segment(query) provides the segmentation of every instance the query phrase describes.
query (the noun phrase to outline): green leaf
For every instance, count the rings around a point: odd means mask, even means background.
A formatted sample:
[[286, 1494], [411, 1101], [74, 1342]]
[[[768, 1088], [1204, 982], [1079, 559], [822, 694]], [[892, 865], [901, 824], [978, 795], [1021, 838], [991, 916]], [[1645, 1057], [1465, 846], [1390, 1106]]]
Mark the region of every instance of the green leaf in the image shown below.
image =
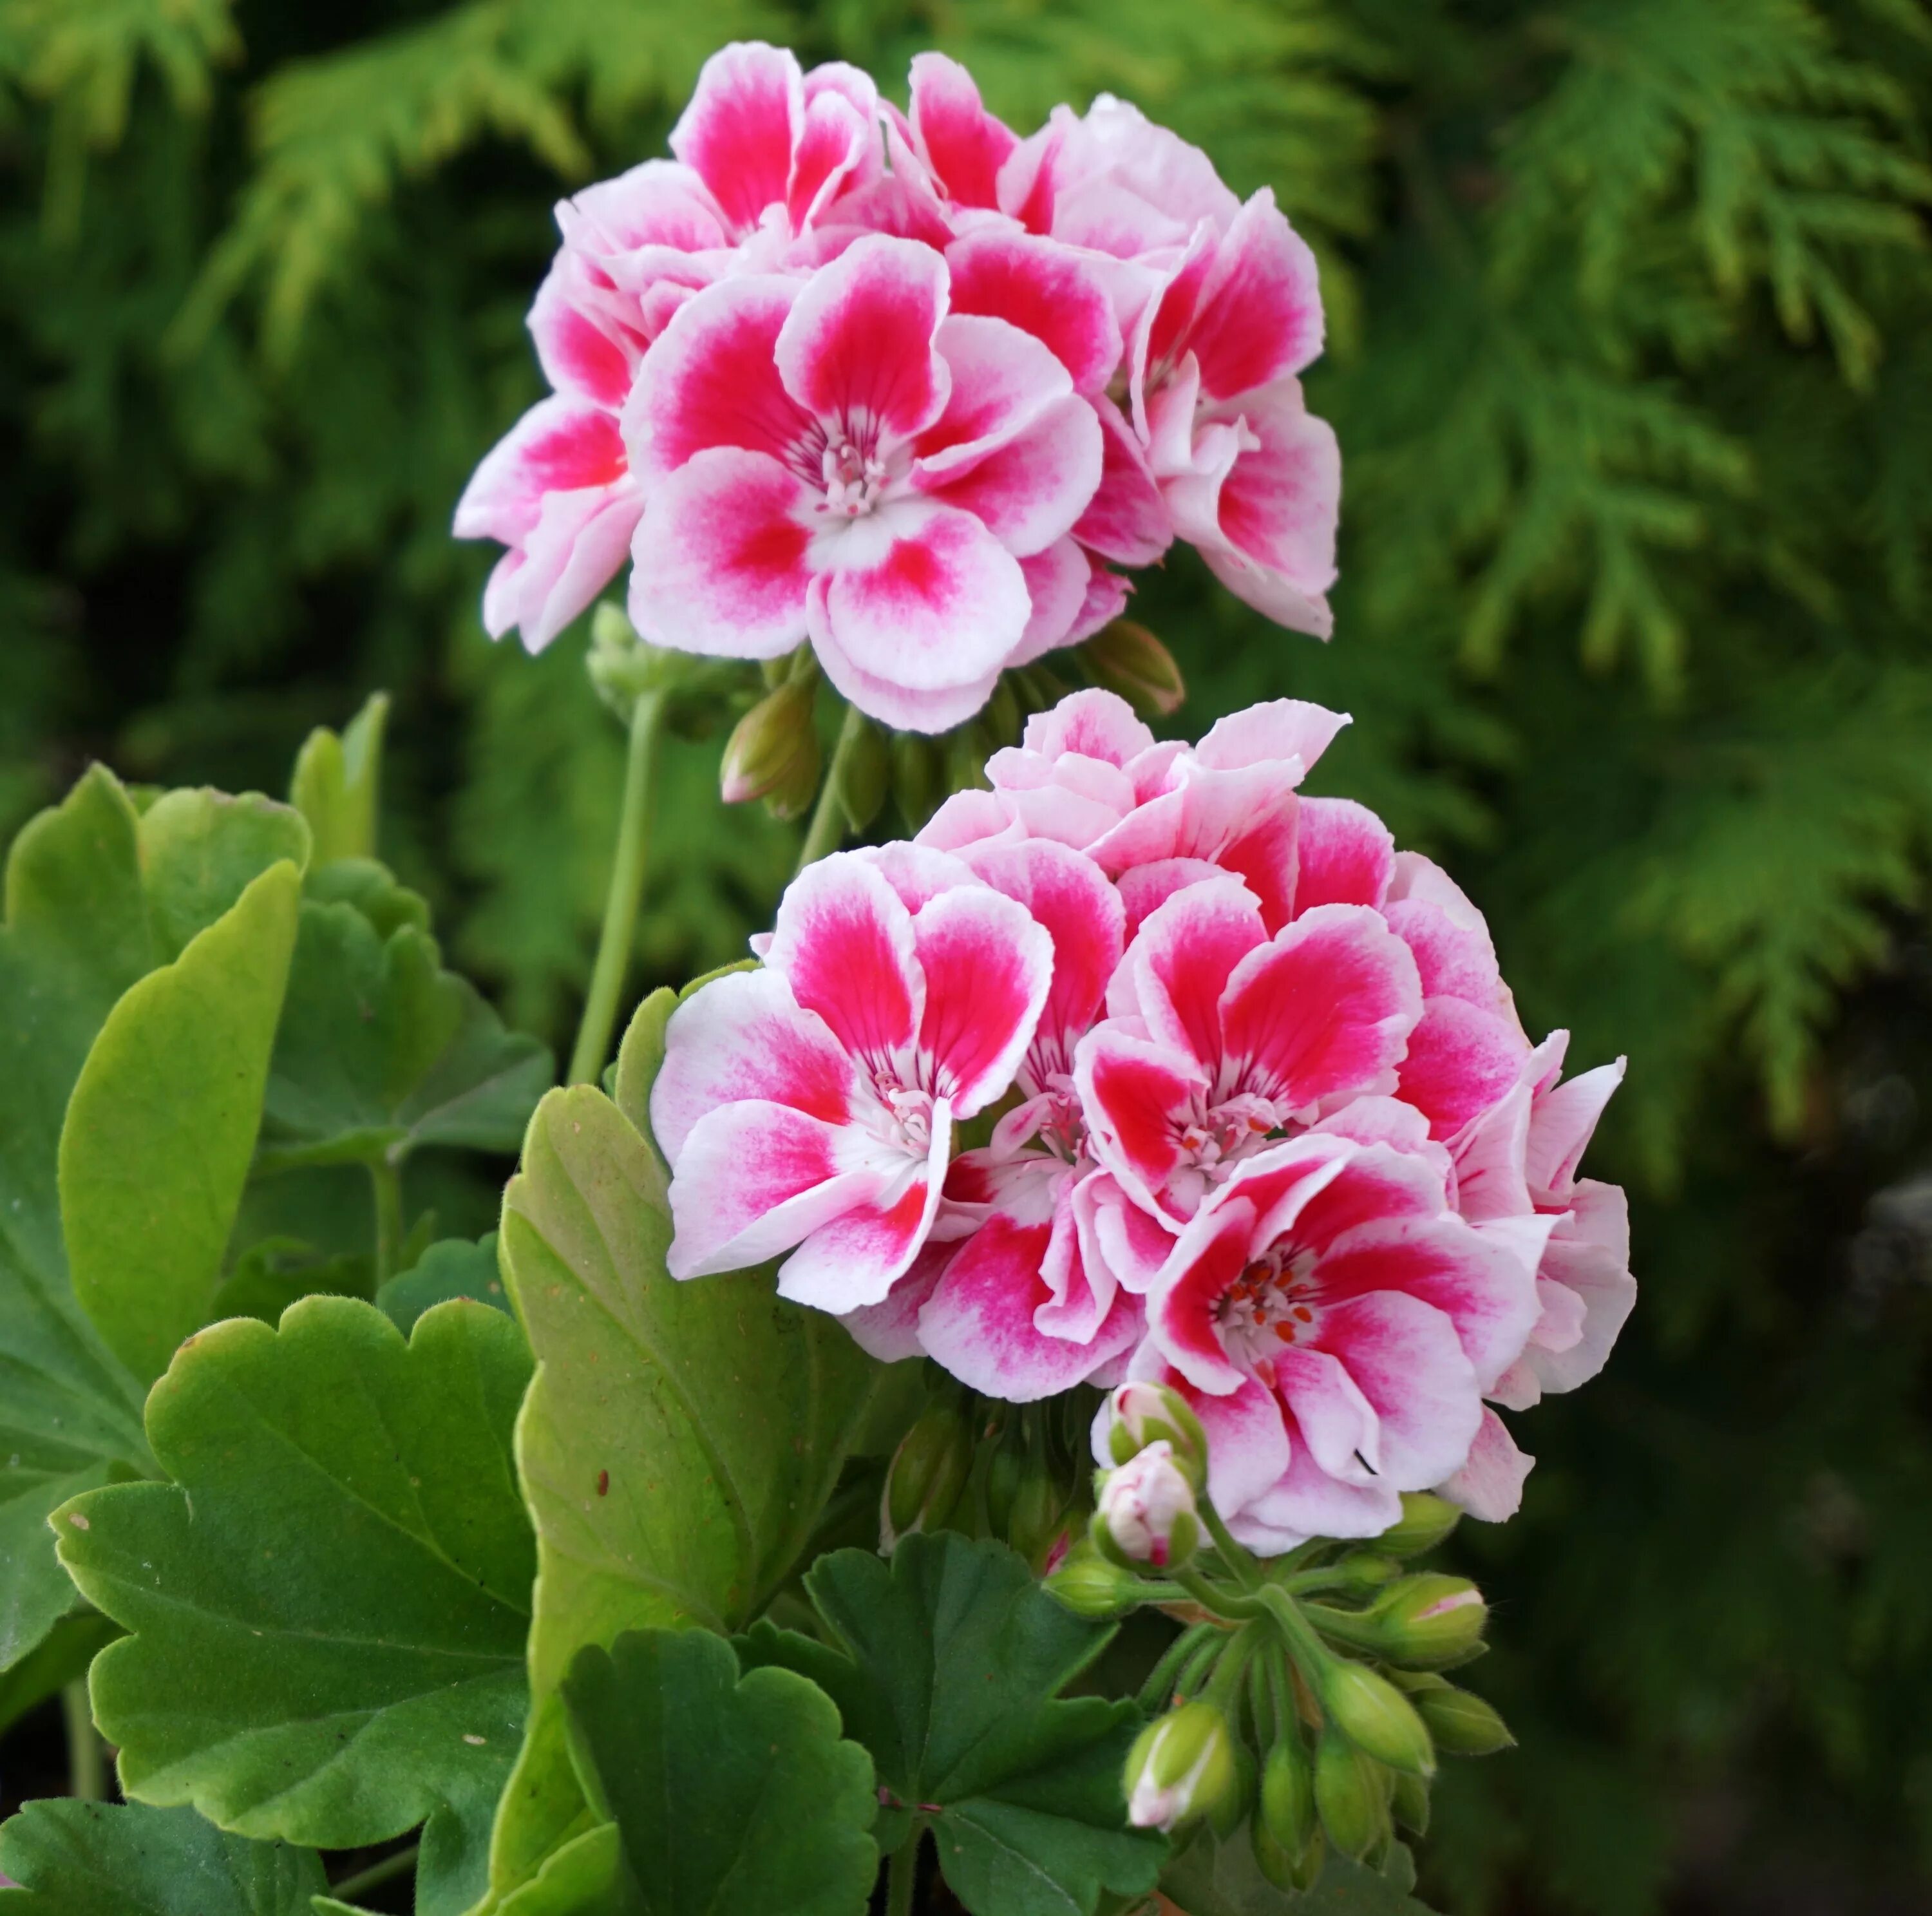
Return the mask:
[[310, 868], [305, 884], [305, 896], [320, 904], [349, 904], [362, 913], [383, 939], [405, 925], [425, 933], [430, 929], [430, 916], [427, 901], [418, 893], [399, 883], [387, 866], [372, 859], [342, 858]]
[[0, 937], [0, 1669], [24, 1654], [72, 1604], [72, 1587], [56, 1561], [44, 1516], [67, 1498], [105, 1481], [110, 1465], [153, 1469], [141, 1424], [142, 1384], [112, 1352], [76, 1302], [69, 1280], [57, 1195], [58, 1145], [70, 1096], [94, 1039], [121, 995], [155, 967], [172, 961], [196, 932], [230, 908], [256, 876], [284, 858], [306, 856], [307, 829], [297, 814], [260, 799], [231, 800], [200, 791], [166, 794], [141, 815], [111, 773], [94, 767], [58, 807], [34, 819], [16, 838], [6, 870], [6, 923]]
[[58, 1179], [74, 1291], [110, 1346], [138, 1378], [158, 1377], [180, 1339], [204, 1321], [232, 1230], [260, 1123], [262, 1099], [295, 935], [301, 880], [296, 865], [284, 860], [255, 878], [226, 913], [191, 940], [178, 958], [138, 981], [111, 1010], [75, 1085], [61, 1136]]
[[530, 1363], [515, 1327], [500, 1312], [456, 1301], [427, 1313], [408, 1343], [372, 1305], [314, 1297], [291, 1306], [277, 1332], [250, 1319], [220, 1324], [190, 1341], [150, 1396], [148, 1432], [172, 1483], [113, 1486], [80, 1498], [56, 1516], [63, 1558], [84, 1593], [134, 1635], [104, 1651], [92, 1674], [95, 1720], [121, 1750], [121, 1778], [128, 1794], [158, 1804], [191, 1804], [236, 1833], [338, 1848], [377, 1843], [441, 1811], [428, 1836], [466, 1849], [481, 1889], [481, 1830], [515, 1754], [526, 1708], [523, 1660], [533, 1552], [510, 1458], [511, 1431]]
[[497, 1234], [491, 1232], [477, 1241], [450, 1238], [430, 1245], [413, 1266], [382, 1285], [375, 1302], [406, 1336], [417, 1320], [434, 1305], [458, 1298], [466, 1298], [508, 1313], [510, 1309], [498, 1267]]
[[319, 1294], [368, 1297], [373, 1280], [373, 1260], [365, 1253], [328, 1253], [298, 1238], [278, 1236], [253, 1244], [236, 1257], [228, 1275], [217, 1289], [208, 1314], [210, 1321], [239, 1316], [254, 1317], [272, 1327], [278, 1323], [284, 1312], [301, 1297]]
[[314, 1852], [283, 1843], [252, 1841], [219, 1830], [191, 1810], [53, 1799], [32, 1802], [0, 1830], [0, 1870], [21, 1886], [0, 1891], [0, 1911], [5, 1916], [308, 1916], [310, 1897], [326, 1888], [323, 1870]]
[[[1254, 1859], [1246, 1825], [1224, 1841], [1203, 1828], [1162, 1873], [1160, 1890], [1184, 1916], [1430, 1916], [1430, 1912], [1388, 1875], [1331, 1852], [1314, 1888], [1294, 1897], [1268, 1882]], [[1412, 1864], [1406, 1873], [1412, 1882]]]
[[601, 1916], [613, 1906], [620, 1894], [623, 1860], [621, 1835], [616, 1825], [606, 1823], [586, 1831], [548, 1855], [535, 1876], [496, 1906], [502, 1916]]
[[[488, 1888], [470, 1916], [576, 1916], [575, 1910], [558, 1908], [563, 1885], [575, 1883], [587, 1865], [581, 1860], [566, 1864], [564, 1855], [597, 1831], [609, 1829], [589, 1807], [568, 1748], [566, 1714], [560, 1695], [554, 1690], [534, 1697], [524, 1743], [501, 1798], [490, 1843]], [[518, 1900], [548, 1877], [550, 1887], [526, 1905]]]
[[314, 862], [319, 866], [344, 858], [373, 859], [376, 852], [382, 741], [390, 703], [386, 694], [374, 694], [340, 736], [326, 727], [312, 731], [298, 756], [291, 781], [290, 801], [305, 818], [314, 836]]
[[532, 1108], [554, 1075], [550, 1052], [536, 1039], [509, 1033], [472, 985], [442, 967], [436, 941], [411, 922], [398, 922], [386, 936], [356, 904], [308, 901], [302, 906], [284, 1014], [268, 1081], [260, 1170], [383, 1159], [396, 1164], [424, 1144], [457, 1145], [508, 1153], [517, 1149]]
[[870, 1552], [845, 1549], [819, 1560], [804, 1579], [814, 1604], [843, 1650], [760, 1623], [741, 1645], [746, 1662], [787, 1666], [812, 1678], [838, 1703], [846, 1732], [871, 1750], [887, 1801], [876, 1832], [882, 1850], [896, 1849], [920, 1816], [931, 1823], [946, 1880], [973, 1916], [1091, 1916], [1103, 1889], [1130, 1896], [1150, 1889], [1167, 1850], [1162, 1837], [1126, 1828], [1120, 1778], [1126, 1750], [1142, 1720], [1132, 1703], [1055, 1694], [1105, 1647], [1112, 1629], [1078, 1620], [1042, 1592], [1020, 1558], [1001, 1543], [942, 1532], [904, 1539], [889, 1565]]
[[518, 1461], [538, 1531], [540, 1569], [531, 1649], [532, 1681], [539, 1692], [554, 1684], [577, 1648], [638, 1626], [694, 1623], [725, 1630], [754, 1615], [790, 1571], [833, 1486], [878, 1372], [834, 1319], [779, 1301], [765, 1275], [746, 1273], [679, 1285], [664, 1268], [670, 1231], [662, 1178], [643, 1137], [600, 1090], [580, 1086], [548, 1095], [531, 1123], [521, 1170], [506, 1192], [502, 1237], [505, 1272], [539, 1367], [518, 1431]]
[[786, 1916], [862, 1916], [878, 1872], [878, 1852], [868, 1832], [877, 1810], [872, 1760], [859, 1745], [841, 1739], [838, 1712], [814, 1684], [788, 1670], [758, 1668], [741, 1677], [730, 1645], [706, 1633], [652, 1630], [623, 1634], [608, 1651], [592, 1645], [578, 1653], [562, 1686], [581, 1769], [602, 1811], [616, 1823], [644, 1916], [711, 1916], [711, 1912], [786, 1912]]
[[121, 1633], [112, 1621], [90, 1609], [82, 1608], [62, 1618], [33, 1650], [0, 1676], [0, 1732], [58, 1691], [70, 1681], [82, 1675], [94, 1655]]

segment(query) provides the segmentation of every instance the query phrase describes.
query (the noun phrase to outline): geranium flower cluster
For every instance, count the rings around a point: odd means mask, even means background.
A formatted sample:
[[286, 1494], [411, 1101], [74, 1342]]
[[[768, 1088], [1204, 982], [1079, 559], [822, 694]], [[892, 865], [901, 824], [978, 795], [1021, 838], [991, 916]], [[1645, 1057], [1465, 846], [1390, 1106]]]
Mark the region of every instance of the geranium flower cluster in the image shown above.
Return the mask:
[[1437, 866], [1406, 851], [1362, 805], [1298, 790], [1346, 719], [1314, 705], [1282, 700], [1224, 719], [1196, 745], [1160, 742], [1112, 694], [1084, 691], [1029, 721], [1023, 743], [988, 762], [991, 789], [956, 795], [914, 841], [836, 855], [807, 868], [785, 895], [757, 968], [706, 984], [673, 1015], [651, 1117], [672, 1167], [673, 1275], [692, 1278], [780, 1257], [782, 1294], [841, 1316], [883, 1358], [925, 1353], [979, 1393], [1024, 1402], [1083, 1383], [1149, 1378], [1181, 1390], [1210, 1435], [1210, 1494], [1244, 1543], [1275, 1552], [1311, 1536], [1375, 1536], [1396, 1519], [1401, 1492], [1438, 1488], [1482, 1517], [1509, 1515], [1529, 1466], [1496, 1414], [1580, 1384], [1600, 1368], [1634, 1298], [1623, 1194], [1577, 1171], [1622, 1063], [1562, 1079], [1566, 1033], [1532, 1046], [1520, 1026], [1481, 914]]
[[802, 72], [790, 52], [748, 43], [715, 55], [670, 139], [675, 160], [650, 160], [560, 205], [562, 244], [530, 316], [540, 362], [553, 389], [483, 461], [457, 508], [455, 531], [506, 544], [484, 600], [487, 627], [541, 648], [632, 560], [631, 618], [653, 643], [717, 655], [770, 659], [808, 640], [832, 683], [850, 703], [892, 726], [938, 731], [976, 712], [1001, 670], [1090, 634], [1122, 609], [1133, 568], [1187, 540], [1232, 589], [1286, 626], [1328, 634], [1340, 463], [1333, 432], [1306, 411], [1298, 376], [1320, 352], [1323, 321], [1314, 259], [1265, 190], [1240, 202], [1201, 151], [1109, 97], [1023, 139], [987, 112], [964, 69], [935, 54], [913, 61], [909, 115], [881, 100], [867, 75], [838, 63]]

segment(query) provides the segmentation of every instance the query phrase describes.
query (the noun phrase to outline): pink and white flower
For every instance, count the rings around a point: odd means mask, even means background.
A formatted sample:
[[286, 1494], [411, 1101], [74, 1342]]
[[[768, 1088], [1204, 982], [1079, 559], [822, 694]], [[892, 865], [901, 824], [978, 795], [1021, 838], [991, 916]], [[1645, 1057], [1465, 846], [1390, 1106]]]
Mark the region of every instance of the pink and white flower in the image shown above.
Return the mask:
[[980, 883], [958, 862], [903, 847], [896, 854], [838, 854], [808, 868], [787, 890], [761, 970], [728, 975], [704, 986], [674, 1014], [651, 1105], [652, 1127], [673, 1168], [671, 1274], [681, 1279], [739, 1269], [798, 1246], [780, 1270], [781, 1294], [838, 1313], [879, 1302], [914, 1262], [932, 1229], [957, 1120], [973, 1117], [1005, 1092], [1029, 1043], [1052, 980], [1052, 941], [1022, 907]]
[[[942, 257], [915, 242], [874, 235], [860, 240], [807, 281], [761, 274], [718, 283], [681, 308], [645, 361], [624, 415], [625, 439], [648, 499], [635, 538], [631, 613], [646, 637], [674, 647], [742, 658], [776, 658], [808, 637], [833, 685], [860, 708], [896, 726], [936, 731], [970, 715], [1041, 613], [1023, 565], [1064, 538], [1098, 481], [1100, 430], [1064, 366], [1038, 340], [998, 319], [948, 314], [948, 271]], [[1070, 623], [1078, 602], [1052, 608]]]
[[1433, 1487], [1464, 1466], [1484, 1423], [1482, 1397], [1520, 1352], [1538, 1310], [1532, 1272], [1510, 1247], [1486, 1238], [1454, 1212], [1442, 1177], [1420, 1155], [1330, 1135], [1311, 1134], [1277, 1144], [1238, 1165], [1185, 1227], [1148, 1296], [1150, 1340], [1133, 1360], [1133, 1372], [1181, 1387], [1209, 1433], [1210, 1491], [1238, 1537], [1271, 1553], [1313, 1536], [1374, 1536], [1400, 1516], [1399, 1492]]

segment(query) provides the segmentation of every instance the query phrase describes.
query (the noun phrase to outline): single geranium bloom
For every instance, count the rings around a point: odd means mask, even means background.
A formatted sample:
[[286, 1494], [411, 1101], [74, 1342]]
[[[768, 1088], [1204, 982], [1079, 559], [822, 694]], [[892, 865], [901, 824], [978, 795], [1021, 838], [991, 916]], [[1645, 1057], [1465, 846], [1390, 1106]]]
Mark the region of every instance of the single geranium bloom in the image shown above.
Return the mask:
[[[1441, 1174], [1419, 1154], [1314, 1132], [1277, 1144], [1239, 1165], [1186, 1226], [1148, 1297], [1149, 1341], [1132, 1369], [1183, 1387], [1210, 1435], [1210, 1489], [1240, 1538], [1266, 1552], [1287, 1549], [1311, 1536], [1372, 1537], [1400, 1516], [1400, 1492], [1435, 1487], [1464, 1466], [1484, 1426], [1483, 1393], [1516, 1357], [1538, 1312], [1532, 1273], [1508, 1246], [1487, 1240], [1453, 1211]], [[1216, 1486], [1211, 1469], [1225, 1450], [1228, 1483]]]
[[667, 1029], [665, 1060], [651, 1096], [652, 1127], [672, 1167], [670, 1273], [682, 1279], [742, 1268], [797, 1246], [778, 1273], [782, 1295], [838, 1313], [879, 1302], [914, 1262], [932, 1230], [957, 1121], [974, 1116], [1006, 1091], [1030, 1039], [1052, 979], [1052, 940], [1023, 907], [982, 883], [959, 862], [902, 847], [880, 853], [836, 854], [807, 868], [786, 892], [760, 969], [714, 979], [676, 1011]]
[[1222, 874], [1183, 888], [1148, 915], [1108, 990], [1109, 1018], [1082, 1041], [1075, 1072], [1096, 1156], [1136, 1201], [1172, 1228], [1180, 1228], [1243, 1161], [1354, 1099], [1388, 1092], [1422, 1005], [1415, 965], [1406, 947], [1373, 910], [1342, 904], [1318, 906], [1270, 937], [1254, 896], [1238, 879]]
[[[1124, 945], [1124, 913], [1116, 890], [1089, 859], [1060, 844], [1037, 841], [986, 848], [968, 859], [978, 876], [1023, 906], [1052, 938], [1053, 985], [1015, 1081], [1021, 1101], [1001, 1117], [988, 1145], [963, 1153], [949, 1168], [935, 1238], [945, 1240], [877, 1311], [847, 1320], [866, 1347], [889, 1361], [920, 1350], [982, 1395], [1031, 1402], [1089, 1380], [1137, 1343], [1144, 1324], [1137, 1297], [1122, 1286], [1116, 1266], [1124, 1255], [1150, 1277], [1170, 1248], [1168, 1234], [1150, 1220], [1117, 1216], [1129, 1210], [1090, 1155], [1072, 1072], [1076, 1045], [1098, 1015]], [[1100, 1221], [1112, 1213], [1123, 1228], [1111, 1233]]]
[[890, 724], [932, 732], [969, 717], [1040, 616], [1072, 622], [1077, 596], [1038, 607], [1022, 564], [1060, 542], [1092, 495], [1101, 466], [1099, 426], [1061, 362], [1036, 337], [997, 318], [948, 314], [949, 274], [943, 257], [917, 242], [871, 235], [804, 280], [762, 274], [722, 280], [681, 308], [644, 361], [624, 415], [625, 441], [648, 502], [634, 543], [632, 616], [647, 637], [681, 649], [734, 657], [776, 658], [808, 637], [831, 681], [853, 704]]

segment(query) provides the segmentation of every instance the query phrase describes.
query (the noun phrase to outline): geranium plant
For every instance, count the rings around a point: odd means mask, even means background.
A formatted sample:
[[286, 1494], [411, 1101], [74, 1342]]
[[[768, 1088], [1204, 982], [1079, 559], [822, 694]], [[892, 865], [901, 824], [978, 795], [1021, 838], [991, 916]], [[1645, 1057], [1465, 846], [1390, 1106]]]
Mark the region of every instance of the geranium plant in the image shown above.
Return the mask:
[[[575, 196], [530, 325], [554, 390], [479, 466], [456, 529], [503, 544], [483, 607], [489, 629], [546, 645], [631, 569], [593, 622], [591, 675], [632, 739], [604, 933], [567, 1081], [442, 963], [425, 904], [376, 859], [382, 702], [304, 748], [288, 799], [128, 789], [100, 767], [20, 836], [7, 870], [0, 1175], [1, 1678], [11, 1708], [68, 1686], [76, 1795], [32, 1805], [0, 1834], [0, 1913], [271, 1916], [412, 1905], [423, 1916], [970, 1911], [975, 1916], [1407, 1909], [1437, 1759], [1505, 1747], [1496, 1713], [1446, 1675], [1481, 1652], [1486, 1612], [1468, 1581], [1416, 1566], [1461, 1517], [1506, 1521], [1531, 1465], [1503, 1419], [1598, 1372], [1634, 1300], [1622, 1195], [1578, 1173], [1620, 1063], [1564, 1078], [1564, 1038], [1524, 1033], [1479, 909], [1360, 805], [1300, 790], [1346, 718], [1285, 697], [1162, 740], [1182, 688], [1166, 649], [1122, 616], [1135, 574], [1178, 539], [1280, 624], [1325, 637], [1340, 484], [1337, 448], [1297, 382], [1322, 340], [1315, 262], [1265, 191], [1239, 202], [1201, 153], [1112, 99], [1018, 137], [951, 61], [922, 55], [903, 113], [858, 71], [748, 44], [715, 56], [662, 158]], [[721, 799], [809, 817], [798, 873], [742, 964], [622, 1012], [661, 730], [733, 718]], [[520, 1152], [493, 1235], [439, 1238], [418, 1163]], [[115, 1749], [124, 1806], [89, 1801], [99, 1736]]]

